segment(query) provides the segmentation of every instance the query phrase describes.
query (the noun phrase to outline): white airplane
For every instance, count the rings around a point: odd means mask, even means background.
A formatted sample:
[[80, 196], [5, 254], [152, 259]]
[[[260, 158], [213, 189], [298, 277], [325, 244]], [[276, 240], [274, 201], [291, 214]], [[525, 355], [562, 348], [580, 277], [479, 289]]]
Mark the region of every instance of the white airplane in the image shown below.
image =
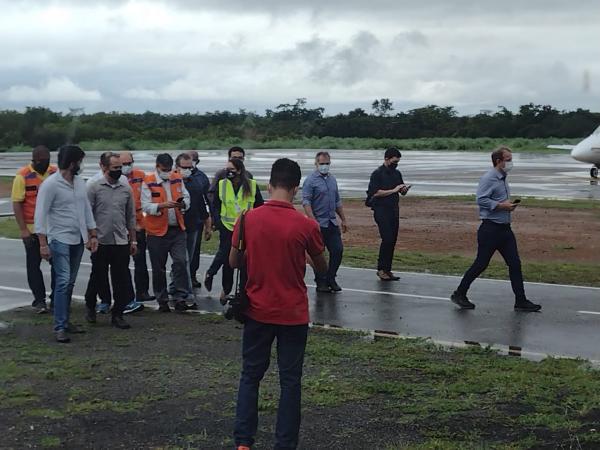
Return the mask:
[[576, 160], [582, 162], [589, 163], [595, 165], [590, 170], [590, 176], [593, 178], [598, 178], [600, 166], [600, 125], [592, 134], [575, 145], [548, 145], [547, 148], [567, 150], [571, 151], [571, 157]]

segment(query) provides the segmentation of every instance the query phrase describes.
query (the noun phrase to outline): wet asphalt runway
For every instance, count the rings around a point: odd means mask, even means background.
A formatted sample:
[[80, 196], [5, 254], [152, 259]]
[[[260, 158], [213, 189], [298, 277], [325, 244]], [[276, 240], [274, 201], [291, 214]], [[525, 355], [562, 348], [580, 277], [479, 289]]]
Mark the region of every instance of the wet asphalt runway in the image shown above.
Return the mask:
[[[473, 285], [468, 297], [478, 306], [474, 311], [460, 311], [449, 302], [448, 297], [460, 280], [456, 277], [409, 273], [400, 274], [402, 278], [398, 283], [385, 283], [378, 281], [373, 270], [341, 268], [339, 280], [345, 291], [338, 294], [316, 294], [310, 269], [306, 279], [309, 289], [311, 321], [319, 324], [365, 330], [375, 330], [407, 336], [431, 338], [437, 342], [454, 345], [474, 342], [493, 345], [507, 352], [510, 346], [512, 352], [537, 360], [545, 355], [580, 357], [600, 361], [600, 288], [593, 288], [527, 283], [526, 290], [529, 297], [543, 305], [543, 313], [518, 313], [513, 311], [513, 298], [509, 282], [478, 279]], [[25, 261], [22, 243], [18, 240], [0, 239], [0, 310], [31, 304], [31, 296], [26, 283]], [[218, 299], [220, 282], [216, 279], [211, 297], [203, 289], [199, 294], [202, 309], [208, 311], [222, 311]], [[89, 253], [85, 252], [75, 291], [76, 296], [83, 296], [89, 272]], [[145, 311], [128, 317], [133, 326], [144, 326], [144, 315], [156, 312]], [[211, 257], [202, 257], [201, 271], [206, 269]], [[45, 275], [49, 278], [48, 264], [44, 264]], [[82, 322], [84, 318], [75, 318], [75, 322]]]

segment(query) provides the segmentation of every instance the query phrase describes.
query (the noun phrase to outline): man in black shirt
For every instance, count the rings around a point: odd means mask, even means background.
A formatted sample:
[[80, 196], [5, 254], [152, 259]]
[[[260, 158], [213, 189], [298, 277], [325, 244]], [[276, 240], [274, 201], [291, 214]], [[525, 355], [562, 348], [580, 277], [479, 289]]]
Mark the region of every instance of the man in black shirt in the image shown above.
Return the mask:
[[384, 157], [384, 163], [371, 174], [367, 195], [367, 204], [374, 212], [374, 218], [378, 226], [380, 235], [382, 240], [379, 252], [377, 276], [384, 281], [396, 281], [400, 279], [391, 272], [393, 256], [399, 229], [399, 195], [406, 195], [411, 185], [405, 185], [401, 173], [396, 169], [402, 155], [397, 148], [392, 147], [386, 150]]

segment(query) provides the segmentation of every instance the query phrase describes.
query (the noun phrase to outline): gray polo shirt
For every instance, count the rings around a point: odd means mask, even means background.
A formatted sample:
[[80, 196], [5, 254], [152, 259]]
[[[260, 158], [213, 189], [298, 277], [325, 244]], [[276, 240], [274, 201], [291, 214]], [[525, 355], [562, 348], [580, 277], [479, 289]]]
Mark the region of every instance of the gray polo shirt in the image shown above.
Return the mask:
[[506, 174], [494, 168], [492, 168], [481, 177], [477, 193], [477, 202], [479, 207], [481, 219], [487, 219], [500, 224], [509, 224], [511, 221], [511, 212], [503, 210], [496, 209], [499, 203], [510, 199], [510, 189], [506, 179]]
[[88, 230], [96, 228], [94, 219], [86, 193], [85, 181], [79, 176], [73, 176], [73, 183], [67, 182], [59, 171], [49, 176], [41, 185], [36, 202], [35, 219], [35, 233], [47, 235], [48, 242], [56, 241], [70, 245], [76, 245], [88, 241]]
[[121, 180], [114, 184], [109, 183], [104, 176], [88, 186], [88, 197], [96, 223], [98, 239], [99, 244], [104, 245], [127, 245], [129, 242], [129, 230], [135, 228], [135, 205], [132, 191], [128, 183]]

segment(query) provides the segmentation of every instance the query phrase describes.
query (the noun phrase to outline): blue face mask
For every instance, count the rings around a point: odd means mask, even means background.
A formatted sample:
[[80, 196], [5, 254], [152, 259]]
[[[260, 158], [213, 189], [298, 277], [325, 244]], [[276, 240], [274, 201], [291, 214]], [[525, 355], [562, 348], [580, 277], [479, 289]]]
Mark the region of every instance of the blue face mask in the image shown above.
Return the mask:
[[330, 169], [330, 165], [328, 164], [319, 164], [318, 167], [319, 174], [326, 175], [329, 173]]

